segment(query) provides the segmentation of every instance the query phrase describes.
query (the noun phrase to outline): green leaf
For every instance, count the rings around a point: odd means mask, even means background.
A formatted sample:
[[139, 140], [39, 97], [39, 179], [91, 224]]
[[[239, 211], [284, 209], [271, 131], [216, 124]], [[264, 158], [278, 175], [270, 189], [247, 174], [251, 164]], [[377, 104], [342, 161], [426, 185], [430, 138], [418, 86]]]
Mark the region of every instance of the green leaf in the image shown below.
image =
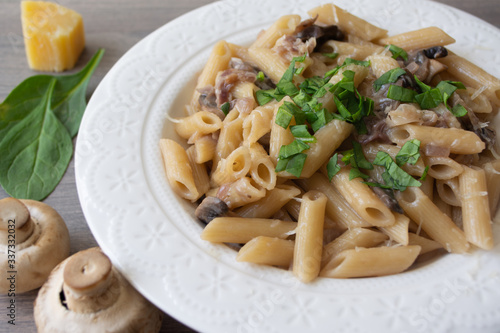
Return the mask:
[[339, 172], [341, 168], [338, 162], [338, 153], [335, 153], [329, 160], [327, 164], [327, 171], [328, 179], [331, 181], [334, 176]]
[[467, 110], [465, 107], [460, 104], [456, 104], [452, 109], [451, 111], [453, 115], [454, 115], [457, 117], [461, 117], [466, 115], [467, 114]]
[[294, 141], [287, 145], [282, 145], [280, 148], [278, 159], [286, 159], [302, 152], [310, 148], [308, 144], [300, 140], [294, 140]]
[[278, 160], [278, 163], [276, 168], [276, 172], [284, 171], [288, 172], [298, 178], [300, 176], [304, 166], [307, 155], [308, 154], [301, 153], [294, 155], [291, 157], [286, 159], [282, 159]]
[[362, 61], [350, 58], [346, 58], [342, 66], [349, 65], [349, 64], [353, 64], [365, 67], [369, 67], [370, 65], [370, 61]]
[[399, 57], [400, 57], [406, 61], [408, 58], [407, 52], [403, 49], [395, 45], [391, 44], [388, 47], [392, 54], [392, 58], [396, 59]]
[[372, 170], [373, 169], [373, 165], [365, 158], [361, 144], [355, 141], [352, 142], [353, 146], [353, 156], [357, 167], [360, 168], [368, 170]]
[[0, 144], [0, 182], [5, 191], [12, 197], [37, 200], [42, 200], [52, 192], [62, 178], [71, 158], [73, 150], [71, 136], [52, 111], [51, 102], [57, 80], [53, 78], [49, 83], [39, 103], [23, 118], [10, 128]]
[[352, 168], [350, 171], [349, 176], [349, 180], [351, 180], [357, 178], [368, 179], [369, 177], [369, 176], [365, 174], [360, 170], [357, 168]]
[[47, 87], [54, 78], [56, 81], [52, 94], [51, 107], [57, 117], [64, 125], [72, 137], [76, 135], [86, 106], [86, 90], [91, 76], [100, 61], [105, 50], [100, 49], [80, 72], [72, 75], [57, 76], [45, 75], [36, 75], [28, 78], [20, 84], [11, 92], [0, 106], [0, 142], [9, 129], [29, 114], [41, 101], [44, 97]]
[[266, 78], [264, 73], [261, 71], [260, 70], [257, 74], [256, 79], [261, 82], [265, 81]]
[[401, 75], [405, 74], [406, 72], [404, 69], [400, 68], [395, 68], [386, 72], [376, 80], [374, 81], [373, 86], [373, 87], [375, 91], [379, 91], [384, 84], [391, 83], [395, 83]]
[[272, 89], [268, 90], [257, 90], [255, 94], [256, 94], [256, 98], [259, 105], [261, 105], [261, 106], [266, 104], [272, 100], [275, 99], [275, 94], [274, 96], [275, 89]]
[[414, 165], [418, 160], [420, 156], [420, 152], [419, 151], [421, 142], [417, 139], [413, 139], [406, 142], [399, 151], [396, 156], [396, 162], [399, 167], [407, 163]]
[[415, 91], [410, 89], [404, 88], [400, 86], [395, 85], [391, 85], [388, 90], [387, 97], [391, 99], [403, 102], [410, 103], [414, 102], [414, 99], [417, 94]]
[[431, 109], [437, 107], [442, 101], [443, 103], [443, 98], [439, 89], [435, 88], [434, 88], [419, 94], [415, 95], [415, 99], [422, 109], [427, 110], [427, 109]]
[[288, 128], [288, 127], [290, 123], [293, 118], [293, 114], [285, 107], [284, 108], [283, 105], [278, 108], [278, 110], [276, 114], [275, 123], [285, 129]]
[[382, 177], [386, 185], [391, 186], [395, 190], [404, 191], [409, 186], [421, 187], [421, 183], [403, 170], [393, 161], [389, 154], [379, 151], [377, 154], [373, 164], [385, 167], [386, 170], [382, 173]]
[[19, 198], [41, 200], [51, 193], [64, 174], [72, 155], [73, 150], [71, 138], [77, 133], [86, 105], [86, 90], [91, 76], [101, 59], [104, 51], [100, 49], [84, 68], [76, 74], [62, 76], [36, 75], [25, 80], [11, 92], [0, 106], [0, 183], [11, 196]]
[[337, 58], [339, 54], [334, 52], [332, 53], [322, 53], [322, 55], [331, 59], [333, 59]]
[[223, 115], [227, 115], [229, 113], [230, 109], [230, 104], [229, 102], [225, 102], [225, 103], [221, 105], [221, 111], [225, 114]]
[[65, 126], [72, 137], [77, 134], [86, 106], [86, 91], [91, 77], [100, 62], [104, 53], [104, 49], [100, 49], [96, 53], [83, 69], [79, 72], [72, 75], [56, 76], [57, 80], [52, 99], [52, 108], [57, 117]]
[[307, 125], [303, 124], [305, 125], [299, 125], [291, 126], [290, 129], [293, 136], [303, 142], [307, 142], [314, 143], [317, 141], [316, 137], [310, 134], [308, 130]]

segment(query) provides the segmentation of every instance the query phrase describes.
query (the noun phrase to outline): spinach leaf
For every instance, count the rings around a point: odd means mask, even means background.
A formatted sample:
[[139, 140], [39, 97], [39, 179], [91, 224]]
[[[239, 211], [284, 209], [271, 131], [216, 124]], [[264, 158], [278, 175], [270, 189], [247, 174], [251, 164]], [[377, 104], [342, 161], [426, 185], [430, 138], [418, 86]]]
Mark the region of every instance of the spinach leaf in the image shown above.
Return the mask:
[[51, 110], [51, 100], [56, 80], [52, 78], [42, 99], [27, 116], [17, 122], [5, 136], [0, 144], [0, 153], [2, 157], [0, 161], [0, 182], [7, 193], [13, 197], [41, 200], [54, 190], [62, 177], [68, 165], [72, 155], [73, 149], [71, 137], [66, 129]]
[[52, 94], [51, 107], [57, 117], [64, 125], [72, 137], [76, 135], [85, 109], [86, 103], [85, 94], [90, 78], [102, 57], [104, 50], [100, 49], [83, 69], [76, 74], [63, 76], [37, 75], [28, 78], [16, 87], [6, 98], [0, 106], [0, 141], [15, 124], [26, 117], [41, 101], [44, 97], [47, 87], [54, 78], [56, 81]]
[[73, 152], [72, 137], [76, 135], [86, 106], [86, 90], [91, 76], [101, 59], [104, 52], [101, 48], [81, 71], [75, 74], [62, 76], [36, 75], [25, 80], [11, 92], [0, 106], [0, 178], [0, 183], [6, 192], [13, 197], [38, 200], [42, 200], [52, 192], [59, 182], [67, 168]]

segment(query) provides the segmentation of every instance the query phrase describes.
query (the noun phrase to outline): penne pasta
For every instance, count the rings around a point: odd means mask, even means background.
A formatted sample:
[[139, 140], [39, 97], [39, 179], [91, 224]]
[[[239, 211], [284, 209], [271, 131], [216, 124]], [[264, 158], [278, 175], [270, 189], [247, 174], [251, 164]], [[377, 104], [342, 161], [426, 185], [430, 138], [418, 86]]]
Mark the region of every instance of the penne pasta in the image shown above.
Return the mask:
[[325, 209], [327, 199], [325, 195], [317, 191], [310, 191], [305, 193], [302, 197], [300, 212], [296, 232], [293, 260], [293, 273], [301, 281], [305, 283], [309, 282], [318, 276], [321, 266], [321, 259], [323, 244], [323, 228]]
[[288, 240], [263, 236], [259, 236], [254, 238], [245, 244], [239, 251], [236, 260], [240, 262], [249, 262], [257, 264], [276, 266], [280, 266], [288, 268], [292, 262], [293, 258], [295, 242], [292, 240]]
[[159, 145], [164, 164], [167, 179], [173, 191], [178, 195], [183, 198], [194, 202], [201, 196], [197, 188], [187, 153], [184, 148], [174, 141], [169, 139], [161, 139]]
[[244, 244], [259, 236], [276, 237], [283, 239], [285, 239], [294, 233], [298, 223], [294, 222], [267, 219], [232, 217], [218, 217], [209, 222], [202, 232], [201, 237], [204, 240], [215, 242], [239, 243]]
[[492, 229], [485, 172], [481, 169], [475, 169], [465, 166], [463, 166], [464, 172], [459, 176], [460, 192], [462, 207], [462, 217], [463, 227], [467, 241], [483, 249], [489, 249], [493, 248], [493, 233]]
[[419, 254], [421, 249], [419, 245], [412, 245], [410, 246], [384, 247], [368, 248], [358, 248], [343, 251], [332, 260], [332, 264], [333, 268], [327, 271], [323, 271], [321, 276], [335, 278], [348, 278], [359, 277], [382, 276], [400, 273], [406, 270], [412, 265]]

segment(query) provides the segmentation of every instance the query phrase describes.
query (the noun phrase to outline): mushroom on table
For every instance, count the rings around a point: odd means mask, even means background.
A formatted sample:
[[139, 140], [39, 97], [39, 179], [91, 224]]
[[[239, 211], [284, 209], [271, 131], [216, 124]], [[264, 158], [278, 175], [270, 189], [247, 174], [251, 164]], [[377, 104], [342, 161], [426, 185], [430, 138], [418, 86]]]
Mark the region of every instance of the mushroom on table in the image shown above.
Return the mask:
[[134, 289], [112, 264], [108, 257], [98, 248], [93, 248], [76, 253], [68, 258], [55, 268], [39, 292], [35, 304], [34, 310], [35, 322], [39, 333], [48, 332], [52, 333], [65, 332], [77, 333], [82, 332], [157, 332], [161, 329], [162, 313]]
[[70, 241], [68, 229], [62, 217], [50, 206], [41, 202], [32, 200], [20, 200], [13, 198], [5, 198], [0, 201], [0, 253], [5, 253], [0, 256], [0, 294], [7, 294], [12, 286], [15, 286], [15, 293], [23, 293], [40, 287], [46, 280], [53, 268], [70, 255]]

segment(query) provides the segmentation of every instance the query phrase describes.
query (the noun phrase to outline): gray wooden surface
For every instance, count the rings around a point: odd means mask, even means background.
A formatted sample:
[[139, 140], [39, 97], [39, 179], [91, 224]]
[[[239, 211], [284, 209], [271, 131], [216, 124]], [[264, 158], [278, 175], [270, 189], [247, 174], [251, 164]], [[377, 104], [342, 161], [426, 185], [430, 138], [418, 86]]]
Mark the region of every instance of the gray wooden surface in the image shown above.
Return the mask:
[[[209, 0], [127, 0], [56, 0], [54, 1], [82, 13], [85, 25], [87, 46], [75, 70], [81, 68], [95, 52], [99, 48], [105, 48], [106, 52], [89, 85], [88, 96], [94, 91], [100, 81], [113, 65], [130, 47], [156, 29], [173, 19], [193, 9], [214, 2]], [[19, 0], [0, 0], [0, 101], [3, 101], [10, 91], [24, 79], [35, 74], [28, 68], [25, 56], [21, 29]], [[63, 179], [56, 189], [44, 202], [55, 208], [65, 220], [71, 233], [71, 254], [97, 245], [87, 225], [81, 209], [76, 189], [74, 163], [72, 161]], [[0, 295], [0, 332], [36, 332], [33, 317], [33, 302], [37, 294], [36, 290], [22, 295], [16, 295], [16, 326], [7, 325], [7, 306], [9, 299], [4, 295]], [[500, 28], [500, 0], [441, 0], [437, 1], [466, 11]], [[161, 332], [192, 332], [191, 329], [165, 314]], [[0, 187], [0, 199], [8, 196]]]

